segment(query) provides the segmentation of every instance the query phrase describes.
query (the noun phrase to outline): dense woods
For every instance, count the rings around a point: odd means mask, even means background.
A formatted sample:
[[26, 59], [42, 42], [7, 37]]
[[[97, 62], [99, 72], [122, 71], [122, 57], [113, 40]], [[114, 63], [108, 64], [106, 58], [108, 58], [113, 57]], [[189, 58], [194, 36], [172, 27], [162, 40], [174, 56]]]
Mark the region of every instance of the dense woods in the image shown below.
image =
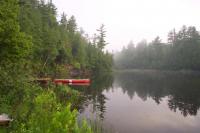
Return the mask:
[[76, 68], [81, 69], [87, 69], [95, 71], [104, 70], [109, 70], [112, 63], [112, 55], [103, 51], [104, 46], [106, 45], [105, 38], [105, 29], [104, 24], [100, 27], [96, 36], [91, 40], [82, 29], [79, 30], [74, 16], [67, 18], [67, 16], [64, 12], [58, 22], [56, 18], [57, 16], [56, 8], [52, 2], [45, 3], [44, 1], [32, 0], [20, 0], [20, 5], [19, 22], [21, 29], [21, 31], [32, 37], [32, 41], [33, 45], [31, 51], [31, 53], [28, 58], [35, 62], [32, 64], [33, 70], [37, 75], [40, 74], [42, 75], [55, 73], [66, 66], [66, 65], [70, 65]]
[[145, 69], [157, 69], [178, 70], [200, 70], [200, 34], [193, 25], [189, 27], [183, 26], [179, 31], [173, 30], [169, 32], [168, 37], [168, 43], [162, 43], [160, 38], [156, 37], [152, 42], [148, 43], [144, 40], [140, 42], [135, 46], [131, 41], [128, 46], [124, 48], [123, 49], [122, 51], [117, 53], [115, 57], [115, 65], [117, 68], [124, 69], [133, 69], [131, 68], [138, 69], [138, 68]]
[[[148, 69], [171, 70], [183, 70], [200, 71], [200, 32], [193, 26], [188, 27], [184, 26], [178, 31], [174, 29], [168, 33], [168, 42], [164, 44], [158, 36], [149, 44], [145, 39], [135, 45], [132, 41], [119, 52], [114, 55], [105, 50], [107, 44], [106, 39], [106, 26], [102, 24], [96, 29], [96, 33], [90, 36], [79, 26], [75, 16], [68, 16], [67, 13], [58, 14], [56, 6], [52, 2], [52, 0], [0, 0], [0, 133], [90, 133], [111, 132], [104, 129], [107, 123], [101, 124], [104, 119], [112, 122], [119, 120], [125, 119], [125, 122], [121, 121], [117, 121], [117, 127], [121, 128], [127, 123], [135, 124], [122, 115], [124, 111], [118, 109], [130, 107], [128, 115], [129, 115], [140, 107], [130, 109], [134, 102], [131, 101], [136, 95], [145, 101], [151, 98], [159, 105], [163, 99], [168, 97], [168, 107], [175, 112], [179, 110], [183, 116], [193, 115], [196, 116], [200, 107], [198, 90], [199, 82], [199, 73], [195, 71], [193, 77], [188, 74], [172, 74], [176, 71], [170, 71], [144, 70], [133, 70], [123, 74], [123, 72], [112, 74], [112, 67], [113, 63], [116, 70], [125, 69]], [[92, 82], [86, 86], [79, 86], [54, 84], [55, 78], [73, 78], [90, 78]], [[85, 112], [94, 114], [94, 121], [88, 117], [86, 118], [80, 114]], [[2, 116], [8, 116], [10, 124], [1, 124]], [[121, 116], [123, 117], [109, 120], [108, 112], [111, 111], [112, 116]], [[131, 104], [125, 104], [127, 95]], [[136, 118], [132, 117], [135, 122], [139, 122]], [[113, 93], [118, 89], [117, 96]], [[143, 119], [145, 113], [141, 111]], [[98, 118], [101, 122], [98, 126]]]
[[[70, 68], [85, 71], [89, 73], [98, 73], [104, 71], [111, 71], [112, 61], [112, 55], [104, 50], [105, 45], [107, 44], [105, 40], [105, 29], [104, 25], [101, 25], [95, 36], [92, 39], [85, 34], [84, 31], [79, 29], [74, 16], [68, 17], [64, 12], [59, 18], [55, 6], [52, 1], [38, 0], [1, 0], [0, 3], [0, 81], [0, 114], [5, 113], [12, 117], [14, 120], [9, 128], [0, 128], [0, 131], [5, 132], [17, 132], [21, 133], [32, 132], [36, 132], [40, 133], [47, 132], [66, 132], [79, 132], [92, 132], [86, 122], [84, 122], [79, 126], [77, 122], [77, 113], [76, 109], [73, 105], [79, 101], [80, 93], [67, 87], [55, 86], [50, 84], [46, 89], [42, 88], [37, 84], [33, 82], [33, 79], [41, 77], [61, 78], [65, 78], [69, 76]], [[63, 96], [68, 97], [61, 103], [60, 97]]]

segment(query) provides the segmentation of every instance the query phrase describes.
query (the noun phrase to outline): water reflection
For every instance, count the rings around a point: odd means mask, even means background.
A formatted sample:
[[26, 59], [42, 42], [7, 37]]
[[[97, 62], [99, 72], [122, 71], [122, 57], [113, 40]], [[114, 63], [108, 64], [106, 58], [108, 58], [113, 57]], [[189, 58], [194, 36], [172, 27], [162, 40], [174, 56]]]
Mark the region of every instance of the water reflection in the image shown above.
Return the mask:
[[148, 72], [144, 73], [140, 72], [134, 72], [132, 73], [125, 73], [117, 74], [115, 77], [115, 86], [121, 87], [122, 88], [124, 93], [127, 93], [130, 98], [131, 99], [132, 99], [135, 93], [143, 100], [145, 101], [148, 97], [152, 98], [157, 104], [161, 104], [159, 103], [162, 102], [162, 98], [168, 96], [168, 106], [171, 110], [175, 112], [178, 110], [180, 110], [183, 116], [192, 115], [197, 115], [197, 112], [200, 107], [200, 79], [198, 75], [194, 75], [178, 73], [156, 72]]
[[[104, 118], [104, 114], [106, 110], [106, 108], [105, 104], [107, 99], [105, 95], [102, 92], [105, 90], [110, 90], [108, 89], [112, 88], [113, 79], [113, 75], [110, 73], [104, 73], [98, 76], [94, 76], [92, 79], [92, 84], [88, 87], [84, 89], [85, 101], [85, 105], [92, 103], [92, 112], [96, 112], [103, 121]], [[80, 108], [80, 112], [82, 112], [84, 108], [83, 106], [81, 110]]]
[[96, 114], [101, 118], [106, 128], [113, 128], [114, 132], [124, 133], [128, 133], [138, 132], [158, 133], [162, 132], [170, 133], [168, 132], [181, 133], [183, 132], [198, 133], [200, 129], [199, 125], [200, 123], [200, 116], [198, 115], [198, 111], [200, 107], [200, 75], [187, 73], [173, 72], [145, 71], [134, 71], [132, 72], [118, 73], [110, 76], [106, 75], [97, 77], [89, 88], [84, 90], [86, 97], [84, 106], [82, 106], [81, 115], [85, 116], [90, 119], [93, 119]]

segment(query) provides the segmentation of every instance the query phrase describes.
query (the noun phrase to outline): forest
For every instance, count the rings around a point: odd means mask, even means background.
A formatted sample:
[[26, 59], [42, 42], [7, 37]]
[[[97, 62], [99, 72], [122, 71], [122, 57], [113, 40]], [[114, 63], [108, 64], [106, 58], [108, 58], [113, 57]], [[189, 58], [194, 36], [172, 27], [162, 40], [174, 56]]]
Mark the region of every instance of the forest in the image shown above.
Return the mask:
[[[57, 12], [56, 8], [52, 1], [38, 0], [1, 0], [0, 3], [0, 81], [0, 114], [5, 113], [9, 115], [14, 120], [8, 128], [0, 128], [0, 132], [17, 132], [21, 133], [34, 132], [41, 133], [45, 132], [52, 133], [58, 132], [73, 133], [92, 132], [92, 130], [85, 120], [80, 124], [77, 120], [77, 112], [76, 103], [80, 101], [82, 93], [67, 86], [56, 86], [51, 84], [44, 88], [35, 83], [33, 79], [46, 77], [55, 78], [63, 78], [69, 77], [71, 68], [77, 70], [86, 71], [91, 74], [111, 71], [112, 65], [112, 54], [111, 54], [103, 49], [107, 43], [105, 39], [106, 35], [105, 26], [102, 24], [93, 37], [89, 37], [77, 24], [74, 16], [67, 17], [67, 14], [64, 13], [60, 16]], [[61, 100], [64, 96], [65, 100]]]
[[[200, 107], [198, 89], [200, 85], [199, 79], [200, 61], [200, 32], [193, 26], [183, 26], [180, 30], [175, 29], [171, 30], [167, 37], [168, 41], [164, 43], [159, 36], [150, 42], [143, 40], [136, 44], [132, 41], [119, 52], [111, 53], [106, 50], [107, 43], [106, 38], [107, 36], [106, 25], [103, 24], [98, 26], [95, 34], [89, 35], [79, 26], [75, 16], [70, 16], [64, 12], [59, 14], [55, 5], [51, 0], [0, 0], [0, 132], [5, 133], [92, 133], [111, 132], [112, 128], [105, 129], [105, 124], [98, 121], [109, 120], [109, 112], [112, 117], [116, 115], [118, 119], [110, 119], [112, 125], [117, 121], [117, 128], [123, 129], [124, 123], [117, 120], [123, 120], [129, 124], [138, 123], [135, 117], [131, 120], [116, 112], [123, 108], [121, 114], [126, 114], [131, 115], [141, 107], [135, 106], [132, 111], [130, 110], [133, 102], [131, 100], [138, 97], [144, 101], [151, 99], [157, 104], [161, 104], [164, 99], [168, 96], [167, 106], [173, 112], [179, 111], [185, 117], [192, 115], [196, 116]], [[55, 85], [52, 81], [59, 78], [87, 78], [91, 79], [91, 84], [87, 86]], [[88, 110], [95, 114], [93, 120], [83, 115]], [[3, 125], [1, 120], [4, 115], [8, 116], [10, 123]], [[46, 79], [50, 79], [48, 83], [44, 84], [39, 83], [37, 79]], [[193, 75], [182, 73], [180, 72], [193, 71]], [[127, 103], [123, 100], [128, 97], [130, 99]], [[128, 128], [135, 128], [132, 124]], [[113, 74], [113, 69], [118, 72]], [[120, 71], [125, 69], [125, 73]], [[139, 114], [143, 118], [144, 114]], [[148, 111], [153, 109], [149, 107]], [[146, 123], [148, 121], [145, 116]]]
[[156, 37], [153, 41], [149, 43], [148, 44], [146, 40], [143, 40], [136, 45], [132, 42], [129, 43], [127, 47], [124, 47], [122, 51], [115, 54], [115, 67], [118, 69], [150, 69], [171, 70], [200, 70], [200, 34], [194, 26], [183, 26], [179, 31], [173, 30], [169, 32], [168, 37], [168, 41], [167, 43], [163, 43], [159, 37]]

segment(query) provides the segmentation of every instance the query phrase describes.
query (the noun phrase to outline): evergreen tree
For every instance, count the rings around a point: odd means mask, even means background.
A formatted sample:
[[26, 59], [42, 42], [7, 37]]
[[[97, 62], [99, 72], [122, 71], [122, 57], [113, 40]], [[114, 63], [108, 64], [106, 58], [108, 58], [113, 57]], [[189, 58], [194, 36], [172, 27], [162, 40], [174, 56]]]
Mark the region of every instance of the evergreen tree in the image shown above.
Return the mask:
[[74, 16], [71, 16], [69, 20], [68, 19], [67, 27], [67, 31], [72, 34], [74, 34], [76, 32], [77, 28], [76, 20]]
[[98, 39], [97, 46], [100, 50], [103, 50], [107, 43], [106, 43], [105, 39], [106, 35], [105, 36], [106, 31], [105, 30], [105, 26], [102, 24], [98, 30], [97, 30], [99, 33]]

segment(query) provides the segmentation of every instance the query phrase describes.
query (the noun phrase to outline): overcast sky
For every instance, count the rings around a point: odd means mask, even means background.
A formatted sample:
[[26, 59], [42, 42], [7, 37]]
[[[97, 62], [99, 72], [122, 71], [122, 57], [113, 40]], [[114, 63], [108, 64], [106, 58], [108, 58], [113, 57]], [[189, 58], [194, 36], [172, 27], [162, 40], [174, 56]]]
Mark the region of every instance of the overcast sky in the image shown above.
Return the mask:
[[110, 51], [114, 50], [115, 51], [121, 49], [123, 46], [128, 44], [131, 39], [135, 43], [143, 39], [147, 39], [148, 42], [155, 38], [158, 34], [165, 43], [166, 38], [169, 31], [174, 28], [179, 29], [182, 25], [191, 26], [189, 25], [196, 26], [199, 31], [200, 23], [200, 0], [53, 0], [53, 2], [56, 6], [58, 10], [58, 16], [64, 11], [68, 16], [75, 15], [78, 25], [78, 27], [82, 27], [87, 34], [93, 35], [100, 26], [102, 24], [104, 24], [107, 32], [107, 36], [106, 39], [109, 44], [106, 48]]

